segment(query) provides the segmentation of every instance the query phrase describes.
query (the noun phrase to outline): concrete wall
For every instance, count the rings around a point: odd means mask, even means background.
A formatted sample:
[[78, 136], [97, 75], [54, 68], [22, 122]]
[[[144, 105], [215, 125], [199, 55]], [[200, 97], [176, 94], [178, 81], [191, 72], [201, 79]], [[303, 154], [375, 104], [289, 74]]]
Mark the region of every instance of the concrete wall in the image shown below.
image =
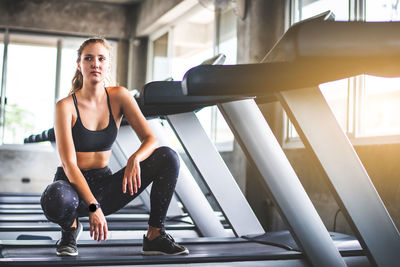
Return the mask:
[[0, 3], [0, 27], [23, 30], [52, 33], [60, 33], [74, 35], [87, 36], [100, 35], [108, 38], [123, 39], [129, 39], [132, 29], [128, 24], [132, 19], [130, 16], [131, 10], [122, 5], [105, 4], [79, 1], [60, 0], [56, 1], [46, 0], [2, 0]]
[[357, 146], [355, 147], [356, 151], [364, 165], [375, 186], [398, 229], [400, 229], [400, 166], [399, 162], [400, 156], [400, 144], [383, 144], [381, 145], [373, 145]]
[[54, 149], [48, 144], [30, 144], [26, 145], [4, 145], [0, 146], [0, 192], [17, 192], [42, 193], [46, 186], [53, 181], [54, 176], [57, 166], [59, 166], [59, 159]]
[[185, 0], [146, 0], [140, 4], [138, 12], [138, 18], [135, 33], [136, 37], [137, 36], [143, 37], [143, 34], [147, 34], [146, 29], [155, 23], [159, 18], [172, 9], [180, 3]]
[[[400, 225], [400, 178], [400, 166], [397, 161], [400, 157], [400, 144], [386, 144], [382, 145], [365, 145], [355, 146], [356, 151], [372, 181], [377, 191], [380, 195], [384, 203], [394, 222], [399, 229]], [[320, 168], [308, 151], [303, 147], [298, 149], [285, 149], [285, 153], [292, 164], [298, 176], [310, 197], [313, 203], [328, 229], [333, 231], [334, 227], [334, 217], [339, 208], [325, 181], [325, 174]], [[352, 233], [352, 232], [342, 213], [339, 211], [336, 222], [336, 231], [347, 233]]]

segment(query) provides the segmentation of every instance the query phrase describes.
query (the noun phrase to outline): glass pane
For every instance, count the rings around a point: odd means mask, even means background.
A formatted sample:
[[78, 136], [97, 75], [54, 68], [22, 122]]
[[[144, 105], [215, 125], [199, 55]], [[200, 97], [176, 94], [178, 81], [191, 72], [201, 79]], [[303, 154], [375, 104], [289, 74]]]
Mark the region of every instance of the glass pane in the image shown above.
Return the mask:
[[1, 34], [0, 37], [0, 87], [2, 83], [2, 79], [3, 63], [4, 47], [4, 45], [3, 40]]
[[185, 20], [181, 22], [173, 28], [173, 44], [172, 71], [172, 76], [174, 80], [182, 80], [183, 77], [186, 71], [192, 67], [198, 65], [205, 60], [213, 56], [213, 45], [214, 13], [207, 9], [203, 9], [192, 14]]
[[[76, 60], [77, 56], [77, 49], [72, 48], [68, 47], [64, 47], [62, 48], [61, 57], [61, 62], [60, 81], [60, 85], [59, 100], [67, 96], [68, 96], [72, 86], [72, 79], [75, 73], [77, 66]], [[77, 48], [80, 45], [78, 44]]]
[[237, 27], [236, 18], [237, 18], [232, 9], [229, 9], [221, 14], [220, 30], [220, 34], [219, 53], [226, 55], [225, 65], [232, 64], [237, 64], [237, 30], [236, 32]]
[[363, 98], [362, 119], [362, 135], [365, 136], [391, 135], [400, 134], [400, 117], [397, 115], [400, 114], [400, 78], [385, 78], [370, 76], [365, 76], [365, 90]]
[[153, 72], [152, 79], [155, 80], [164, 80], [170, 77], [168, 64], [168, 32], [157, 39], [153, 42]]
[[54, 120], [54, 105], [55, 83], [56, 59], [56, 46], [14, 43], [11, 42], [8, 49], [7, 87], [6, 92], [7, 102], [5, 116], [5, 126], [4, 143], [23, 143], [24, 138], [33, 133], [37, 134], [53, 126]]
[[298, 9], [295, 13], [296, 15], [295, 19], [298, 21], [306, 19], [324, 12], [328, 10], [332, 11], [335, 15], [335, 20], [344, 21], [348, 21], [349, 11], [349, 0], [298, 0]]
[[0, 33], [0, 87], [2, 83], [2, 77], [3, 63], [4, 47], [3, 37]]
[[386, 21], [399, 20], [400, 18], [399, 0], [366, 0], [366, 20], [369, 21]]

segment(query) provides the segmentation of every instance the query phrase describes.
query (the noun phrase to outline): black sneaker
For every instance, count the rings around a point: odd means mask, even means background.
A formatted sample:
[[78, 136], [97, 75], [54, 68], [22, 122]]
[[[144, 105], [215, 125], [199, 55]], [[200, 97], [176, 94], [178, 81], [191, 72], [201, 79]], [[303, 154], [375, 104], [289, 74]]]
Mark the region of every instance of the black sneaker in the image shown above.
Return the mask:
[[81, 234], [83, 229], [82, 225], [78, 220], [76, 228], [72, 228], [68, 230], [62, 230], [62, 235], [61, 239], [57, 241], [56, 246], [56, 250], [57, 256], [77, 256], [78, 254], [77, 241], [79, 238]]
[[145, 255], [174, 255], [189, 254], [189, 250], [181, 245], [175, 243], [174, 239], [162, 229], [160, 232], [161, 234], [160, 236], [151, 241], [146, 238], [146, 236], [143, 236], [143, 247], [142, 254]]

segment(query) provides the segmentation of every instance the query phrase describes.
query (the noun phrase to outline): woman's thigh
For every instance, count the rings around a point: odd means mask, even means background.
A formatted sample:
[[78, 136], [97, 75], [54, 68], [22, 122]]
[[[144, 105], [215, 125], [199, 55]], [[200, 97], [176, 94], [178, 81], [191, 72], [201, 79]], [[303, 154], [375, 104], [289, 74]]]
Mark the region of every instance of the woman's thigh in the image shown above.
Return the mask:
[[[125, 194], [123, 192], [123, 188], [122, 184], [126, 167], [123, 168], [117, 172], [102, 180], [96, 187], [101, 189], [101, 194], [98, 189], [94, 189], [96, 199], [100, 202], [104, 214], [110, 214], [115, 212], [122, 208], [139, 195], [157, 178], [160, 176], [160, 173], [165, 164], [164, 160], [165, 150], [164, 148], [159, 148], [152, 153], [148, 158], [140, 163], [141, 173], [141, 186], [136, 194], [130, 195], [128, 187]], [[96, 193], [102, 196], [97, 199]]]

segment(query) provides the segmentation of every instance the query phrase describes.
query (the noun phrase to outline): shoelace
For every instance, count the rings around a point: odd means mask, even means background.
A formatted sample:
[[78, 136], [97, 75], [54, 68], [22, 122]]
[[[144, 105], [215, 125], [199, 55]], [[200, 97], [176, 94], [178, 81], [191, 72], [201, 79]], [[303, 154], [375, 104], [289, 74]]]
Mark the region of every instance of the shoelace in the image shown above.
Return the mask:
[[76, 240], [74, 238], [74, 234], [73, 232], [77, 229], [73, 229], [68, 231], [62, 230], [62, 235], [61, 239], [59, 239], [56, 243], [56, 245], [63, 245], [70, 244], [72, 240], [75, 244]]
[[176, 242], [175, 241], [171, 235], [167, 233], [166, 233], [164, 229], [161, 229], [160, 232], [161, 237], [172, 241], [172, 242]]

